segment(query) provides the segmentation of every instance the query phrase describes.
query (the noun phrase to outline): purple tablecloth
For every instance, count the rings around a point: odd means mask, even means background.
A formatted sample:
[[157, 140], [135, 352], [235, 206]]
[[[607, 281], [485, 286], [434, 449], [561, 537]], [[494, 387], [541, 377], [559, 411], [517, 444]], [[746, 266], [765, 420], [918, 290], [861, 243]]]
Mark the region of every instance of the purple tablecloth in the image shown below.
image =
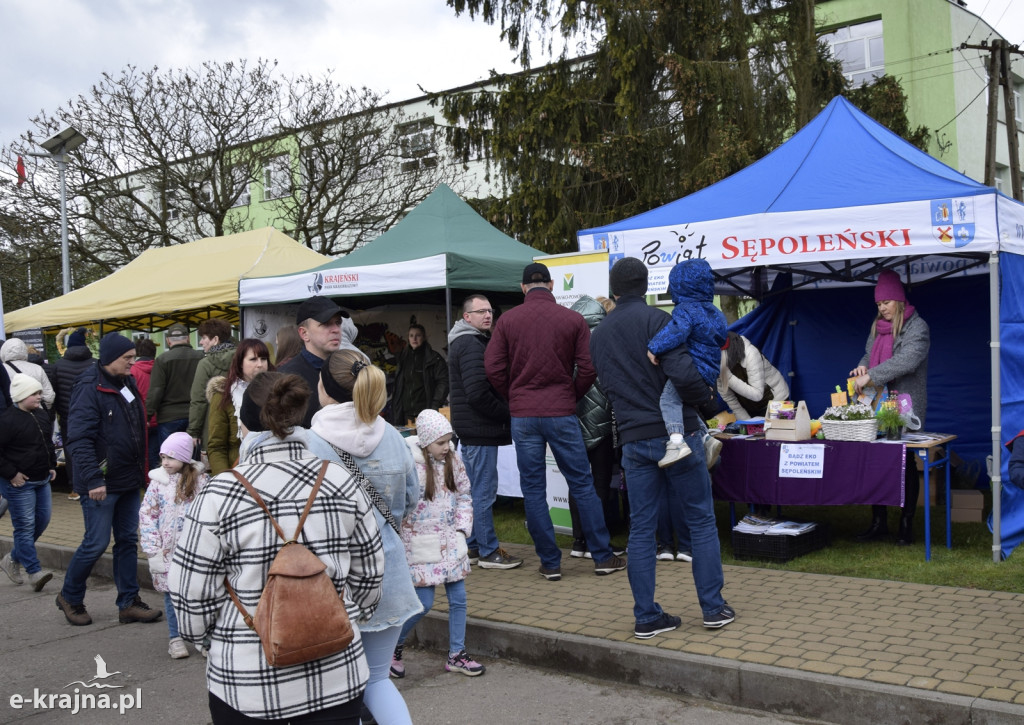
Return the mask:
[[712, 476], [714, 499], [747, 503], [787, 505], [837, 505], [870, 504], [903, 506], [906, 449], [904, 445], [876, 442], [804, 441], [800, 444], [820, 445], [825, 447], [823, 478], [779, 478], [780, 447], [787, 442], [758, 439], [725, 439], [720, 461]]

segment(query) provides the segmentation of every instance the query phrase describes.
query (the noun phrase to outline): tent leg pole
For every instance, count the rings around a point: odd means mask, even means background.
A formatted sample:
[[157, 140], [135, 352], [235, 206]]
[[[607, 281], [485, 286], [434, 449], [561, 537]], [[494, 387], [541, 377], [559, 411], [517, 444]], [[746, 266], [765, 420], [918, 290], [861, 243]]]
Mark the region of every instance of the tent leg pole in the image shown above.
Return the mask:
[[990, 285], [990, 346], [992, 401], [992, 449], [990, 478], [993, 503], [992, 516], [992, 524], [993, 539], [992, 550], [993, 562], [997, 563], [1002, 560], [1001, 547], [1001, 409], [1000, 346], [1000, 285], [998, 252], [992, 252], [989, 261]]
[[446, 322], [447, 325], [446, 330], [451, 331], [452, 327], [452, 308], [451, 289], [447, 285], [445, 288], [445, 300]]

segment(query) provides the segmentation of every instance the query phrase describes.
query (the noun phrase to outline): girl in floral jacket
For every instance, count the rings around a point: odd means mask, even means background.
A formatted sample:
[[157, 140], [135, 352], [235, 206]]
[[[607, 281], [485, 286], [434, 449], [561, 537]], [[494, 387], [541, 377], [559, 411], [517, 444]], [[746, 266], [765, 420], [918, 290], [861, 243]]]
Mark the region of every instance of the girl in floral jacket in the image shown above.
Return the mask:
[[432, 607], [436, 585], [444, 584], [449, 606], [449, 654], [445, 669], [471, 676], [483, 675], [485, 668], [470, 657], [465, 649], [466, 607], [465, 578], [471, 570], [466, 539], [472, 529], [472, 504], [469, 479], [462, 460], [451, 445], [452, 429], [448, 420], [435, 410], [425, 409], [416, 418], [417, 436], [406, 439], [415, 459], [420, 485], [420, 498], [414, 509], [405, 515], [401, 535], [416, 592], [425, 610], [405, 622], [395, 651], [400, 653], [407, 635], [415, 625]]
[[161, 467], [149, 472], [150, 483], [140, 509], [140, 545], [147, 555], [154, 589], [164, 593], [166, 617], [169, 631], [168, 655], [176, 660], [190, 656], [183, 640], [179, 635], [177, 619], [171, 601], [167, 572], [178, 539], [184, 523], [188, 507], [208, 477], [204, 472], [203, 464], [192, 460], [193, 440], [187, 433], [177, 432], [170, 435], [160, 447]]

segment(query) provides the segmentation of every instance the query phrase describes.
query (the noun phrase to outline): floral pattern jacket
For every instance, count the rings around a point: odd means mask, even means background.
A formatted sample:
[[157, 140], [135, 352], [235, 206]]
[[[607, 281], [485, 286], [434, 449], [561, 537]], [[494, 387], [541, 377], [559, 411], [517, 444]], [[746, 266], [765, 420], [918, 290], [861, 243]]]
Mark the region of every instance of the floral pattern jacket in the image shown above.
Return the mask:
[[[140, 545], [149, 558], [162, 557], [165, 571], [153, 574], [153, 585], [156, 590], [162, 592], [170, 592], [167, 575], [176, 544], [184, 523], [191, 501], [176, 502], [176, 492], [180, 474], [169, 475], [162, 467], [151, 470], [149, 474], [150, 482], [140, 508]], [[205, 473], [201, 472], [197, 492], [202, 489], [208, 479]]]
[[472, 529], [473, 518], [470, 482], [463, 462], [453, 447], [448, 454], [453, 457], [456, 492], [451, 492], [442, 485], [436, 487], [433, 500], [425, 500], [423, 496], [426, 479], [426, 465], [433, 465], [435, 481], [444, 481], [444, 462], [431, 459], [429, 464], [416, 436], [405, 439], [415, 459], [419, 482], [419, 499], [415, 507], [407, 512], [400, 529], [414, 586], [427, 587], [465, 579], [470, 570], [466, 540]]

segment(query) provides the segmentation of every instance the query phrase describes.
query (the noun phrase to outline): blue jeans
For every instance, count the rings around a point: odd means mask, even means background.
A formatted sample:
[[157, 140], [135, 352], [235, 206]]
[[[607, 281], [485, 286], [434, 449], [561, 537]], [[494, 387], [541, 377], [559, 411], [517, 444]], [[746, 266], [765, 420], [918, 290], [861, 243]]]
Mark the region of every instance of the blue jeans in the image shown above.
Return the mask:
[[484, 446], [462, 445], [460, 449], [471, 485], [473, 508], [473, 529], [467, 541], [468, 549], [477, 549], [481, 557], [490, 555], [500, 547], [494, 526], [492, 508], [496, 499], [498, 483], [497, 466], [498, 446]]
[[412, 725], [412, 719], [403, 697], [390, 678], [389, 672], [393, 654], [401, 632], [401, 627], [395, 626], [384, 630], [360, 633], [370, 675], [364, 693], [364, 703], [373, 715], [377, 722], [398, 725]]
[[19, 563], [27, 573], [32, 574], [40, 571], [41, 567], [35, 548], [35, 542], [46, 529], [51, 519], [52, 508], [50, 480], [28, 481], [16, 488], [8, 479], [0, 478], [0, 491], [9, 503], [9, 510], [13, 531], [13, 547], [11, 553], [11, 560]]
[[80, 604], [84, 602], [87, 580], [96, 562], [104, 553], [109, 543], [112, 530], [114, 535], [113, 562], [113, 576], [118, 593], [116, 602], [119, 609], [128, 608], [138, 595], [137, 564], [137, 549], [140, 506], [141, 502], [139, 489], [107, 494], [103, 501], [95, 501], [83, 494], [80, 500], [82, 508], [85, 530], [83, 539], [68, 565], [61, 594], [69, 604]]
[[168, 627], [170, 640], [180, 636], [178, 626], [178, 620], [172, 604], [171, 596], [169, 592], [164, 592], [164, 609]]
[[660, 406], [664, 422], [666, 429], [669, 434], [685, 434], [683, 414], [683, 404], [674, 385], [671, 381], [667, 381], [660, 397]]
[[658, 515], [656, 540], [658, 546], [663, 546], [670, 550], [674, 550], [678, 552], [691, 552], [692, 546], [689, 531], [684, 519], [682, 509], [678, 506], [670, 506], [667, 487], [662, 492]]
[[[449, 654], [456, 654], [465, 648], [465, 640], [467, 604], [464, 579], [453, 582], [445, 582], [445, 589], [449, 607]], [[398, 640], [398, 644], [402, 645], [417, 622], [431, 610], [434, 601], [435, 586], [415, 587], [416, 594], [423, 606], [423, 611], [414, 616], [405, 622]]]
[[151, 464], [151, 468], [159, 464], [159, 448], [168, 437], [173, 433], [187, 431], [188, 423], [188, 418], [183, 419], [174, 420], [163, 423], [158, 423], [156, 428], [157, 450], [157, 460], [156, 464]]
[[550, 447], [558, 467], [567, 482], [570, 495], [575, 498], [585, 539], [595, 562], [603, 562], [612, 557], [609, 538], [600, 501], [596, 495], [586, 450], [576, 415], [557, 417], [511, 417], [511, 433], [515, 445], [528, 529], [543, 567], [549, 569], [560, 568], [561, 552], [556, 543], [547, 500], [546, 465], [546, 445]]
[[628, 576], [634, 599], [634, 614], [637, 625], [652, 622], [661, 615], [662, 609], [654, 599], [656, 551], [655, 535], [659, 508], [663, 495], [667, 493], [669, 507], [681, 507], [683, 521], [689, 530], [693, 556], [692, 569], [698, 600], [704, 616], [712, 616], [721, 612], [726, 603], [721, 593], [724, 580], [709, 477], [707, 472], [701, 432], [687, 434], [684, 439], [691, 449], [692, 454], [663, 470], [657, 465], [664, 452], [667, 436], [626, 443], [623, 448], [623, 463], [628, 487], [631, 513], [631, 527], [629, 541]]

